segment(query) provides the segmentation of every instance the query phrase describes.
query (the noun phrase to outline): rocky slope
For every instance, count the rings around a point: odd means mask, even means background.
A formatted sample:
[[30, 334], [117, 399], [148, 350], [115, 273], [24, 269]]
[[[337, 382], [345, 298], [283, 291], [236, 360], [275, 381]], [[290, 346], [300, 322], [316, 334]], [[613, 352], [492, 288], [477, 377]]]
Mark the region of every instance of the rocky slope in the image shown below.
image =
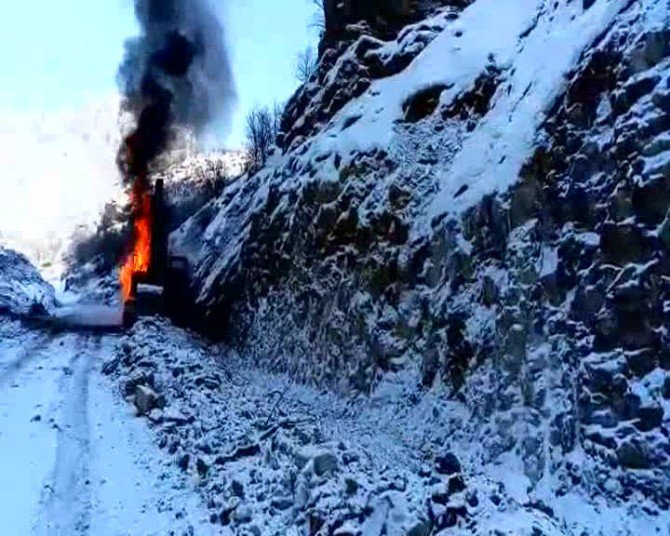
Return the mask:
[[385, 377], [372, 395], [353, 398], [299, 384], [256, 367], [229, 347], [213, 345], [154, 318], [138, 322], [125, 336], [102, 368], [117, 381], [122, 394], [153, 431], [154, 439], [174, 466], [165, 475], [177, 469], [203, 495], [213, 535], [251, 535], [426, 536], [430, 534], [472, 535], [665, 534], [669, 517], [653, 510], [644, 500], [623, 505], [591, 500], [580, 486], [568, 486], [558, 495], [547, 489], [529, 489], [520, 469], [509, 456], [494, 466], [484, 463], [473, 443], [468, 415], [460, 403], [437, 390], [423, 393], [411, 371]]
[[193, 316], [206, 333], [235, 341], [241, 353], [266, 368], [323, 386], [374, 393], [377, 385], [395, 371], [415, 371], [416, 382], [450, 399], [467, 420], [453, 421], [454, 443], [459, 438], [465, 467], [483, 467], [491, 474], [503, 466], [523, 482], [522, 492], [557, 499], [578, 488], [592, 501], [625, 505], [632, 495], [652, 515], [667, 509], [670, 495], [670, 367], [668, 331], [670, 316], [670, 8], [666, 0], [514, 0], [503, 14], [492, 0], [477, 0], [466, 8], [447, 6], [384, 42], [359, 25], [357, 39], [324, 53], [319, 71], [289, 104], [283, 123], [282, 147], [256, 175], [235, 181], [172, 236], [173, 248], [190, 257], [197, 300]]
[[0, 315], [23, 316], [31, 312], [51, 312], [55, 306], [54, 289], [44, 281], [34, 266], [22, 255], [13, 251], [0, 246]]

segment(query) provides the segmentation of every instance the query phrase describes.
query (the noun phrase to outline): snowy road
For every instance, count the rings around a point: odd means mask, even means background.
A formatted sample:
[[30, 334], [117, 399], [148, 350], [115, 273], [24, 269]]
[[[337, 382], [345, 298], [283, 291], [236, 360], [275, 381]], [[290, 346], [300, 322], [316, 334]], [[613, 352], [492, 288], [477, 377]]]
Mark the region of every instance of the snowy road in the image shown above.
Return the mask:
[[27, 331], [16, 323], [0, 323], [0, 496], [0, 517], [3, 533], [10, 536], [37, 535], [122, 535], [186, 533], [211, 534], [213, 529], [206, 520], [197, 495], [174, 470], [153, 443], [146, 426], [132, 415], [129, 406], [118, 399], [113, 388], [100, 372], [101, 364], [117, 342], [114, 337], [65, 334], [54, 337], [44, 333]]
[[[325, 528], [320, 533], [399, 536], [424, 528], [428, 500], [469, 505], [454, 534], [491, 534], [493, 529], [508, 527], [506, 534], [518, 534], [577, 535], [594, 526], [602, 527], [599, 535], [667, 534], [668, 515], [649, 514], [636, 505], [589, 504], [581, 489], [557, 498], [549, 491], [540, 497], [553, 513], [536, 509], [522, 472], [512, 461], [504, 465], [486, 465], [477, 460], [479, 449], [459, 403], [441, 396], [440, 391], [420, 392], [413, 371], [388, 376], [369, 397], [348, 397], [293, 383], [286, 375], [264, 372], [233, 352], [212, 345], [159, 320], [145, 320], [123, 335], [50, 334], [26, 329], [15, 322], [0, 322], [0, 534], [10, 536], [279, 535], [312, 534], [315, 522]], [[134, 374], [151, 369], [157, 389], [166, 399], [166, 406], [148, 419], [139, 419], [118, 391]], [[466, 468], [441, 469], [437, 456], [454, 450]]]

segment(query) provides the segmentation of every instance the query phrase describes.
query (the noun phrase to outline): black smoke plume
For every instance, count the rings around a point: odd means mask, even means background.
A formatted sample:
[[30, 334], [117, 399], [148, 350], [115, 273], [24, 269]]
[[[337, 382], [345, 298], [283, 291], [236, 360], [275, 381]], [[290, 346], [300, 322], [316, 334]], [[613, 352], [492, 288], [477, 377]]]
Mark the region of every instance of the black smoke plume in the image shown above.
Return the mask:
[[134, 129], [126, 138], [119, 152], [119, 165], [126, 180], [145, 179], [151, 162], [168, 148], [175, 126], [184, 127], [199, 137], [211, 123], [220, 124], [224, 129], [235, 99], [234, 85], [225, 44], [223, 29], [209, 0], [135, 0], [135, 12], [140, 28], [140, 36], [126, 42], [126, 54], [117, 74], [124, 106], [135, 118]]

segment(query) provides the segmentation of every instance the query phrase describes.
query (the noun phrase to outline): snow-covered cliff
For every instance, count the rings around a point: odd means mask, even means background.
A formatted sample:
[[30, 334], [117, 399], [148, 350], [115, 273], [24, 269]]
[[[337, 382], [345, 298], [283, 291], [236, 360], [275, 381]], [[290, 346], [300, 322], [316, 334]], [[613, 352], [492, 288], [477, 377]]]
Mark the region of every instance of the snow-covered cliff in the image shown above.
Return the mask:
[[670, 6], [667, 0], [509, 0], [477, 0], [465, 8], [445, 7], [385, 42], [364, 26], [349, 28], [352, 41], [323, 54], [319, 70], [289, 103], [283, 122], [282, 147], [256, 175], [235, 181], [171, 236], [173, 248], [191, 259], [197, 300], [194, 318], [209, 334], [228, 338], [260, 365], [319, 385], [369, 392], [398, 370], [453, 400], [455, 407], [445, 417], [449, 443], [475, 473], [509, 472], [507, 493], [517, 501], [551, 505], [557, 518], [568, 519], [573, 489], [582, 490], [589, 501], [632, 507], [626, 498], [638, 496], [638, 507], [657, 513], [670, 506], [670, 373], [670, 30]]

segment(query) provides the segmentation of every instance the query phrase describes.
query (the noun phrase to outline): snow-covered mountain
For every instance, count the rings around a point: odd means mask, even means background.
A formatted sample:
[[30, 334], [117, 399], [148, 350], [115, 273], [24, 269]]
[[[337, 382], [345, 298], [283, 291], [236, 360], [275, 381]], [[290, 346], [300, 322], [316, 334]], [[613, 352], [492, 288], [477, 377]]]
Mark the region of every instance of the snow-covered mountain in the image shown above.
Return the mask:
[[[508, 1], [435, 2], [443, 7], [391, 37], [367, 23], [347, 26], [346, 38], [325, 48], [318, 71], [289, 103], [283, 121], [282, 147], [257, 174], [236, 180], [171, 236], [173, 250], [190, 257], [197, 299], [193, 325], [237, 344], [240, 354], [264, 368], [321, 386], [374, 394], [396, 377], [395, 396], [409, 397], [440, 424], [397, 432], [440, 464], [456, 453], [475, 498], [459, 489], [401, 488], [388, 500], [387, 519], [398, 509], [420, 507], [427, 522], [411, 534], [434, 534], [456, 524], [466, 533], [553, 534], [630, 534], [668, 532], [670, 499], [670, 339], [670, 5], [667, 0], [512, 0]], [[367, 520], [356, 517], [345, 524], [353, 535]], [[321, 494], [308, 506], [318, 512], [328, 506]], [[320, 516], [322, 533], [339, 533]]]

